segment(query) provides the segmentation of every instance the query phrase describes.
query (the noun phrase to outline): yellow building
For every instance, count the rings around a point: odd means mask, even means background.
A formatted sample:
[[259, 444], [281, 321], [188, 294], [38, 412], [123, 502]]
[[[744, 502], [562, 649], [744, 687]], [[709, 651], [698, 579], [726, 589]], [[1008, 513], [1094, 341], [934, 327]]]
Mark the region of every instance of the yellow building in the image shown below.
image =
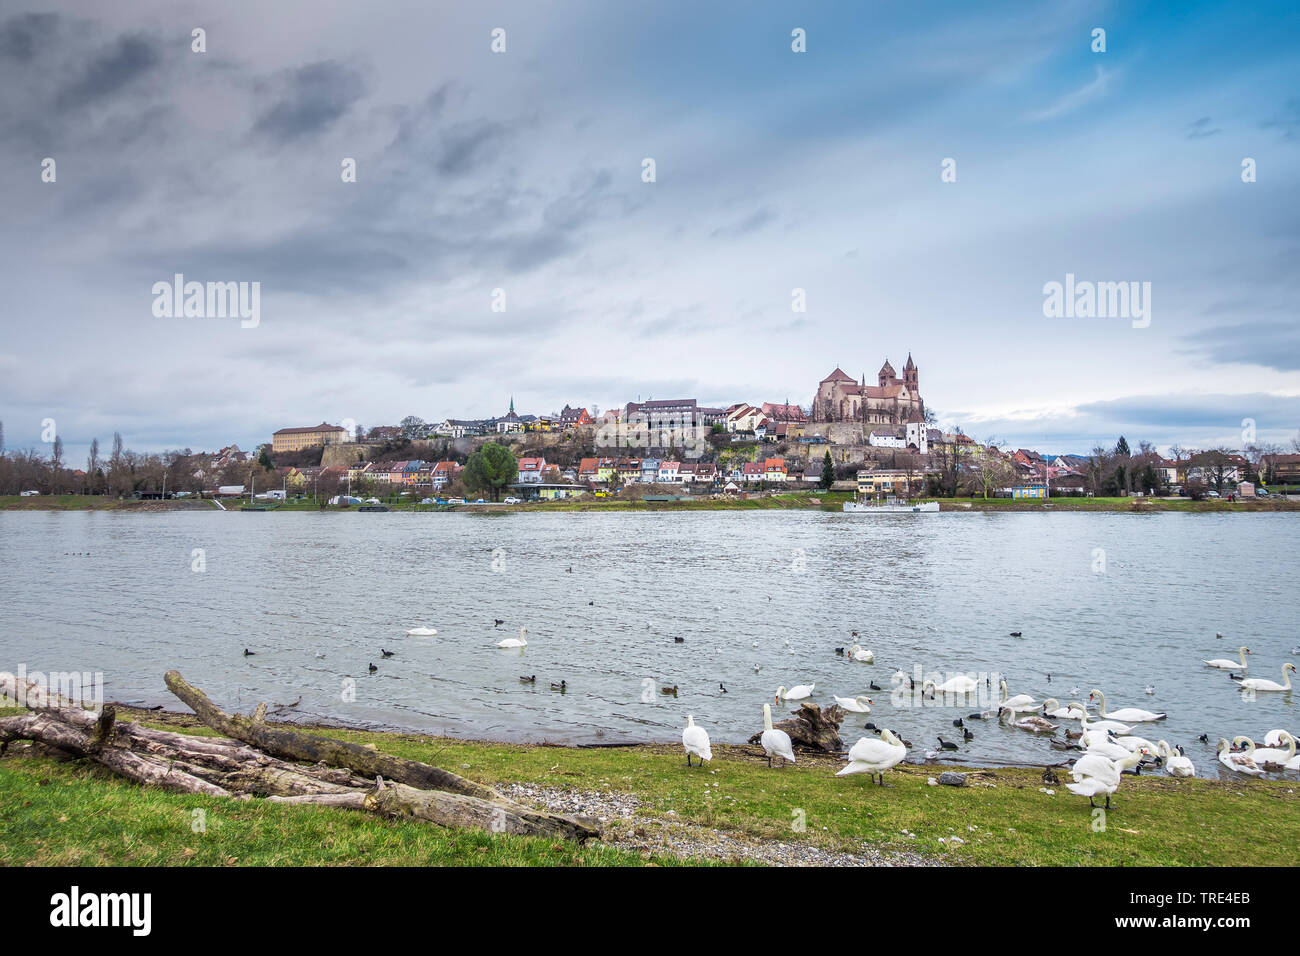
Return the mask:
[[905, 470], [891, 470], [859, 471], [857, 477], [858, 493], [862, 496], [907, 496], [910, 476], [913, 494], [924, 489], [924, 475], [919, 471], [915, 471], [910, 474]]
[[312, 447], [353, 441], [352, 437], [346, 429], [322, 422], [319, 426], [283, 428], [273, 433], [272, 452], [289, 452]]

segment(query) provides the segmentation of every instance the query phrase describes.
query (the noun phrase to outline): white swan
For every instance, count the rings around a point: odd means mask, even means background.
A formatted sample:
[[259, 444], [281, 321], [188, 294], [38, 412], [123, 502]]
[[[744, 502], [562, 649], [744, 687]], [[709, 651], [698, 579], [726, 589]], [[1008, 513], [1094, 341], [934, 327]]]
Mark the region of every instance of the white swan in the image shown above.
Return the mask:
[[1017, 719], [1015, 712], [1011, 709], [1001, 708], [999, 720], [1005, 718], [1011, 726], [1037, 733], [1052, 732], [1059, 726], [1051, 723], [1041, 716], [1035, 715]]
[[1043, 702], [1042, 709], [1043, 716], [1050, 718], [1078, 720], [1087, 715], [1083, 704], [1078, 702], [1071, 702], [1067, 707], [1061, 707], [1058, 698], [1049, 698]]
[[1127, 734], [1131, 731], [1132, 727], [1115, 720], [1103, 720], [1091, 721], [1086, 714], [1080, 718], [1081, 729], [1086, 733], [1092, 731], [1100, 731], [1104, 733]]
[[874, 777], [879, 775], [879, 783], [883, 786], [883, 772], [895, 766], [906, 757], [907, 749], [900, 739], [889, 729], [885, 729], [880, 732], [879, 738], [862, 738], [850, 749], [848, 757], [849, 761], [845, 767], [836, 773], [836, 777], [868, 772]]
[[1283, 738], [1290, 746], [1286, 748], [1257, 748], [1250, 737], [1237, 737], [1233, 742], [1244, 741], [1248, 746], [1246, 753], [1255, 761], [1257, 766], [1266, 764], [1285, 765], [1296, 756], [1296, 740], [1287, 732], [1283, 731]]
[[924, 681], [922, 690], [924, 694], [927, 689], [933, 693], [956, 694], [967, 694], [977, 689], [978, 681], [963, 673], [950, 678], [941, 684], [937, 684], [932, 680]]
[[526, 627], [521, 627], [519, 638], [507, 638], [497, 643], [495, 647], [502, 648], [521, 648], [527, 646], [528, 643], [526, 639], [527, 631]]
[[1259, 777], [1263, 772], [1249, 755], [1245, 753], [1235, 753], [1231, 751], [1229, 742], [1221, 737], [1218, 744], [1218, 751], [1217, 756], [1220, 763], [1228, 769], [1235, 772]]
[[1253, 678], [1239, 679], [1235, 681], [1241, 688], [1256, 691], [1290, 691], [1292, 688], [1290, 674], [1296, 671], [1296, 664], [1288, 662], [1281, 665], [1285, 683], [1281, 684], [1270, 680], [1259, 678]]
[[1207, 660], [1203, 660], [1203, 664], [1213, 668], [1231, 670], [1238, 670], [1245, 672], [1248, 668], [1248, 663], [1245, 658], [1252, 653], [1247, 646], [1243, 646], [1239, 649], [1240, 657], [1239, 661], [1223, 658]]
[[1008, 699], [1007, 681], [1001, 678], [1000, 683], [1001, 699], [998, 706], [1017, 712], [1023, 712], [1038, 709], [1038, 703], [1030, 695], [1019, 694]]
[[836, 704], [845, 710], [857, 713], [871, 713], [871, 708], [872, 700], [865, 696], [859, 696], [855, 698], [843, 698], [836, 695], [832, 695]]
[[796, 762], [790, 737], [786, 732], [772, 727], [771, 708], [769, 704], [763, 703], [764, 727], [760, 740], [763, 748], [768, 757], [769, 767], [772, 767], [772, 757], [783, 758], [791, 763]]
[[1087, 754], [1100, 755], [1112, 760], [1122, 759], [1135, 751], [1130, 751], [1116, 743], [1109, 736], [1099, 737], [1095, 734], [1089, 735], [1085, 734], [1081, 739]]
[[683, 731], [682, 736], [683, 745], [686, 752], [687, 764], [691, 766], [691, 756], [695, 755], [701, 759], [701, 763], [711, 761], [712, 757], [709, 737], [705, 729], [694, 724], [692, 715], [688, 715], [687, 724]]
[[1086, 754], [1077, 760], [1070, 771], [1075, 781], [1066, 785], [1067, 789], [1076, 794], [1088, 796], [1091, 807], [1095, 796], [1106, 795], [1106, 808], [1110, 809], [1110, 796], [1116, 792], [1120, 784], [1122, 771], [1135, 767], [1142, 760], [1143, 752], [1137, 751], [1117, 760], [1111, 760], [1098, 754]]
[[416, 627], [406, 631], [406, 636], [433, 636], [438, 633], [436, 629], [427, 627]]
[[866, 663], [874, 663], [874, 655], [871, 650], [865, 649], [855, 643], [849, 648], [849, 655], [853, 660]]
[[1195, 775], [1195, 769], [1191, 760], [1170, 747], [1168, 743], [1162, 739], [1157, 742], [1157, 753], [1164, 759], [1166, 771], [1172, 776], [1181, 777], [1191, 777]]
[[1099, 700], [1100, 713], [1103, 718], [1131, 722], [1148, 722], [1166, 719], [1167, 715], [1163, 713], [1157, 713], [1137, 708], [1130, 707], [1121, 709], [1112, 713], [1108, 712], [1105, 695], [1099, 689], [1092, 689], [1089, 698], [1090, 702], [1094, 697]]
[[1141, 749], [1146, 749], [1153, 753], [1158, 753], [1158, 744], [1142, 737], [1129, 735], [1114, 737], [1112, 741], [1130, 752], [1134, 752]]
[[1282, 745], [1282, 735], [1290, 733], [1281, 729], [1269, 730], [1264, 739], [1264, 745], [1267, 747], [1278, 747]]
[[788, 690], [783, 686], [779, 687], [776, 696], [776, 701], [787, 700], [800, 700], [810, 697], [815, 687], [815, 683], [808, 685], [796, 685]]

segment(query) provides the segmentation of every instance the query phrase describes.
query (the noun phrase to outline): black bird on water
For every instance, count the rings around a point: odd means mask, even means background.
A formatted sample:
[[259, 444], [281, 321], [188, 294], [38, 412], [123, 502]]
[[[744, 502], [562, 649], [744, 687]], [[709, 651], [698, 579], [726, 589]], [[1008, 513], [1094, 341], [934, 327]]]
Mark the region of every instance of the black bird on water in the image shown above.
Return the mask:
[[529, 676], [520, 676], [519, 679], [520, 682], [528, 684], [532, 684], [536, 682], [536, 675]]
[[962, 730], [963, 734], [963, 738], [966, 742], [974, 739], [974, 735], [967, 728], [963, 727]]
[[572, 573], [572, 568], [571, 566], [566, 568], [566, 573]]
[[504, 623], [505, 623], [505, 621], [501, 619], [494, 619], [494, 626], [499, 626]]
[[594, 606], [594, 600], [590, 601], [589, 602], [589, 606]]
[[391, 658], [395, 652], [388, 651], [385, 649], [381, 648], [381, 654], [383, 658]]
[[684, 643], [684, 638], [679, 636], [675, 636], [677, 637], [674, 637], [674, 642], [677, 643]]
[[955, 727], [964, 727], [963, 718], [960, 717], [952, 721], [952, 725]]
[[834, 649], [836, 656], [844, 656], [844, 647], [837, 647]]
[[873, 681], [869, 683], [869, 689], [873, 691], [879, 691], [883, 689]]
[[1010, 636], [1018, 638], [1022, 636], [1022, 631], [1014, 631], [1010, 632]]
[[254, 656], [255, 653], [248, 649], [246, 647], [243, 652], [243, 656]]
[[379, 668], [371, 662], [368, 668], [370, 673], [376, 672]]
[[562, 679], [558, 684], [553, 682], [550, 685], [551, 689], [563, 692], [567, 689], [567, 681]]
[[1204, 733], [1198, 737], [1198, 740], [1203, 743], [1208, 743], [1208, 735]]
[[936, 738], [938, 739], [941, 749], [948, 751], [954, 751], [959, 749], [957, 744], [943, 740], [944, 739], [940, 736]]
[[728, 693], [728, 692], [724, 685], [720, 682], [719, 686], [721, 693], [725, 694]]
[[872, 731], [877, 731], [880, 729], [873, 723], [867, 721], [864, 725], [864, 729]]

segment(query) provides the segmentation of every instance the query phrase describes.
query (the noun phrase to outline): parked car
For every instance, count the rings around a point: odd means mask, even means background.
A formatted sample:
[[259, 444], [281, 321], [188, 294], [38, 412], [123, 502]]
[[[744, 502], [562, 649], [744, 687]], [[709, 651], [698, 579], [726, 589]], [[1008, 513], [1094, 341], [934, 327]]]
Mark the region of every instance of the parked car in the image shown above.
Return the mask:
[[20, 497], [40, 496], [40, 492], [37, 490], [27, 490], [20, 493]]
[[438, 503], [435, 499], [426, 497], [422, 499], [419, 503], [422, 505], [432, 505]]
[[521, 503], [521, 499], [517, 497], [511, 496], [505, 498], [503, 503], [508, 505], [512, 505]]
[[1219, 492], [1214, 490], [1206, 490], [1206, 497], [1215, 498], [1219, 498], [1221, 497]]
[[456, 497], [448, 499], [447, 503], [453, 505], [461, 505], [466, 504], [465, 498]]
[[1261, 487], [1256, 489], [1256, 497], [1266, 498], [1271, 496], [1267, 489]]

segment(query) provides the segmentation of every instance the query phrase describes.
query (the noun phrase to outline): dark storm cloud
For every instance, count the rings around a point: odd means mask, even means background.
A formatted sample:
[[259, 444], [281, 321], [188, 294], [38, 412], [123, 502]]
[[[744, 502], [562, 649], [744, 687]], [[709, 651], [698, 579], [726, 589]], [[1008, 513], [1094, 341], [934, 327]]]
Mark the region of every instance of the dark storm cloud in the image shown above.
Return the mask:
[[266, 93], [274, 101], [261, 112], [254, 124], [254, 132], [281, 144], [297, 140], [324, 131], [345, 115], [364, 93], [364, 84], [359, 71], [333, 60], [317, 62], [282, 72], [264, 84]]
[[481, 162], [490, 148], [505, 139], [505, 129], [500, 123], [482, 120], [457, 125], [442, 134], [435, 166], [438, 171], [449, 176], [458, 176], [469, 172]]
[[1285, 372], [1300, 370], [1300, 325], [1293, 321], [1260, 322], [1256, 321], [1216, 327], [1204, 330], [1188, 337], [1195, 346], [1192, 352], [1216, 363], [1237, 363], [1252, 364]]
[[101, 51], [75, 80], [61, 90], [56, 98], [56, 106], [61, 109], [74, 109], [112, 96], [134, 81], [156, 68], [162, 60], [156, 40], [143, 34], [130, 34], [118, 38]]
[[24, 63], [31, 60], [38, 52], [44, 50], [51, 42], [57, 29], [59, 17], [55, 14], [20, 14], [0, 24], [0, 57], [7, 57]]

